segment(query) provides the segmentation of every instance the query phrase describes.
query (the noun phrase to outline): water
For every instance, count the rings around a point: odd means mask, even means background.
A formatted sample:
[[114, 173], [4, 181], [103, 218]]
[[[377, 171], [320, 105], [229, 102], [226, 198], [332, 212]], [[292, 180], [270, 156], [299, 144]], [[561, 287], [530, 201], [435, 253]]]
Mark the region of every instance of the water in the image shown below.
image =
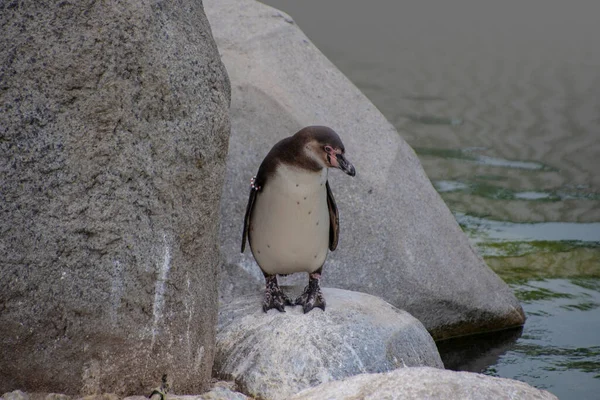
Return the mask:
[[521, 380], [554, 393], [562, 399], [598, 398], [600, 387], [600, 306], [600, 66], [599, 25], [600, 1], [571, 2], [544, 0], [489, 2], [456, 0], [451, 2], [328, 0], [269, 0], [265, 2], [287, 12], [319, 48], [371, 99], [416, 151], [430, 179], [488, 263], [516, 292], [529, 318], [522, 330], [502, 332], [438, 344], [447, 366]]
[[460, 224], [471, 231], [467, 232], [473, 241], [477, 244], [481, 242], [490, 243], [513, 241], [525, 242], [532, 241], [551, 241], [555, 242], [566, 241], [572, 241], [589, 242], [589, 246], [596, 242], [600, 242], [600, 222], [592, 223], [560, 222], [516, 223], [512, 222], [498, 221], [467, 215], [460, 213], [455, 213], [455, 217]]
[[496, 376], [514, 378], [531, 383], [540, 388], [551, 391], [561, 399], [589, 399], [598, 398], [598, 389], [600, 385], [600, 317], [600, 285], [598, 280], [575, 278], [570, 280], [562, 279], [555, 279], [536, 281], [513, 285], [528, 317], [523, 333], [515, 345], [499, 357], [498, 361], [484, 369], [484, 373]]
[[527, 324], [520, 330], [513, 330], [445, 341], [438, 344], [445, 366], [452, 369], [479, 372], [494, 376], [507, 377], [527, 382], [539, 388], [551, 391], [561, 399], [596, 399], [598, 388], [596, 381], [600, 379], [600, 344], [598, 337], [600, 326], [598, 311], [600, 304], [600, 285], [597, 279], [573, 278], [569, 279], [545, 279], [512, 285], [528, 316]]

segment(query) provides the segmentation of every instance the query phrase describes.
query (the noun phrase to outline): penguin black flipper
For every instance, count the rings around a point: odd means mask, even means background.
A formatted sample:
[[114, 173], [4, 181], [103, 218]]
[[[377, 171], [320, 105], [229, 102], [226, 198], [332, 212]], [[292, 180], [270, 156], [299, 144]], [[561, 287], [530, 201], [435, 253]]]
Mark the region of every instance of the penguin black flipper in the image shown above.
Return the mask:
[[326, 180], [327, 202], [330, 219], [330, 221], [329, 250], [333, 251], [337, 248], [339, 237], [339, 219], [337, 206], [328, 182]]
[[242, 240], [241, 247], [241, 253], [243, 253], [245, 249], [246, 240], [248, 237], [250, 226], [250, 218], [254, 205], [257, 195], [258, 190], [252, 187], [250, 191], [247, 207], [244, 220], [244, 224]]

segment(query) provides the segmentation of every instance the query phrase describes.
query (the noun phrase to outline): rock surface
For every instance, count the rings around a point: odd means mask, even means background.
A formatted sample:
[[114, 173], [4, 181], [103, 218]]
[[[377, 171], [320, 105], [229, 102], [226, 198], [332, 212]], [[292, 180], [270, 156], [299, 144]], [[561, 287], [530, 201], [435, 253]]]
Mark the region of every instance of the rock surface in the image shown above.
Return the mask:
[[[485, 265], [426, 176], [416, 155], [394, 128], [362, 93], [316, 49], [288, 15], [253, 0], [205, 0], [205, 6], [214, 34], [232, 83], [232, 127], [221, 213], [222, 250], [225, 255], [228, 281], [223, 282], [224, 292], [250, 278], [262, 284], [263, 278], [249, 251], [239, 254], [243, 220], [251, 178], [273, 144], [307, 125], [327, 125], [337, 131], [343, 139], [349, 159], [357, 168], [357, 176], [351, 179], [338, 171], [330, 172], [330, 181], [340, 213], [341, 233], [338, 250], [330, 255], [324, 269], [323, 282], [327, 286], [375, 294], [418, 318], [436, 339], [521, 325], [524, 321], [524, 312], [509, 287]], [[297, 284], [298, 279], [287, 282]]]
[[183, 396], [171, 395], [167, 395], [166, 400], [250, 400], [252, 399], [246, 396], [241, 393], [233, 391], [229, 389], [223, 388], [214, 388], [208, 392], [201, 395], [191, 395]]
[[[0, 400], [71, 400], [74, 398], [68, 395], [53, 393], [26, 393], [19, 390], [14, 390], [16, 391], [4, 393], [0, 398]], [[99, 398], [93, 400], [118, 400], [117, 396], [113, 395], [113, 399], [105, 398]]]
[[[84, 397], [70, 396], [62, 394], [50, 393], [26, 393], [19, 390], [6, 393], [0, 397], [0, 400], [117, 400], [121, 399], [126, 400], [149, 400], [148, 396], [139, 395], [129, 396], [124, 398], [115, 394], [109, 393], [90, 395]], [[226, 382], [220, 381], [214, 383], [209, 391], [200, 395], [186, 395], [166, 394], [166, 400], [249, 400], [250, 398], [234, 390], [235, 386], [234, 382]]]
[[[0, 400], [86, 400], [148, 400], [148, 397], [139, 395], [135, 396], [130, 396], [123, 398], [113, 394], [105, 394], [91, 395], [84, 397], [77, 397], [60, 394], [35, 393], [31, 394], [20, 391], [14, 391], [6, 393], [0, 397]], [[240, 393], [226, 387], [221, 387], [217, 386], [205, 393], [200, 395], [182, 395], [166, 394], [166, 400], [246, 400], [250, 398]]]
[[[243, 394], [224, 387], [214, 387], [209, 391], [200, 395], [186, 395], [166, 394], [166, 400], [252, 400]], [[148, 400], [148, 397], [142, 396], [131, 396], [122, 400]]]
[[23, 392], [19, 390], [15, 390], [15, 391], [4, 393], [1, 398], [3, 400], [29, 400], [30, 398], [28, 394]]
[[[304, 315], [300, 307], [286, 307], [286, 314], [274, 310], [264, 313], [261, 307], [262, 294], [238, 298], [220, 309], [214, 372], [221, 378], [235, 381], [242, 392], [250, 396], [268, 399], [286, 399], [301, 390], [327, 381], [340, 379], [357, 374], [388, 371], [405, 366], [428, 366], [444, 368], [434, 342], [421, 323], [410, 315], [371, 295], [337, 289], [324, 288], [323, 292], [327, 302], [326, 312], [316, 309]], [[302, 287], [284, 288], [287, 293], [300, 294]]]
[[450, 371], [424, 367], [399, 369], [388, 373], [359, 375], [344, 380], [326, 383], [310, 389], [304, 390], [288, 400], [352, 400], [356, 399], [373, 400], [394, 400], [398, 399], [415, 400], [433, 399], [454, 400], [494, 400], [501, 399], [538, 400], [558, 400], [556, 396], [546, 391], [537, 389], [525, 383], [511, 379], [497, 378], [475, 373]]
[[218, 245], [218, 221], [229, 131], [228, 108], [230, 87], [200, 1], [182, 0], [167, 2], [32, 1], [0, 2], [0, 282], [0, 393], [16, 389], [74, 394], [113, 392], [118, 394], [143, 393], [159, 384], [165, 373], [178, 393], [201, 392], [207, 388], [212, 366], [217, 308], [217, 271], [222, 260]]

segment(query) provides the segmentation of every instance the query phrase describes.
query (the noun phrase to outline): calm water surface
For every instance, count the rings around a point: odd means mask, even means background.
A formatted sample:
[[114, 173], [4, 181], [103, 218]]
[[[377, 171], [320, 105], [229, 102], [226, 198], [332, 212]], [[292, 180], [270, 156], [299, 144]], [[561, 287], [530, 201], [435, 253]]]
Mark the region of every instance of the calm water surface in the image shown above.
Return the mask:
[[418, 153], [427, 174], [490, 266], [514, 288], [529, 318], [522, 331], [469, 340], [461, 353], [449, 351], [445, 359], [452, 367], [521, 380], [554, 393], [562, 399], [593, 399], [600, 393], [600, 27], [600, 1], [445, 1], [269, 0], [264, 2], [287, 12], [327, 57], [339, 67], [374, 103]]

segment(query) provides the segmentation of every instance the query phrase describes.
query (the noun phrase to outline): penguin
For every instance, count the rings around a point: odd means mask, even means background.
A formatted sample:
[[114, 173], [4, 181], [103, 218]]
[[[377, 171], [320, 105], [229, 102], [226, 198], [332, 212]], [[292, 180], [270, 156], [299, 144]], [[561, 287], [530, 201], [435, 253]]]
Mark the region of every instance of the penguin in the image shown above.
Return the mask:
[[[328, 250], [333, 251], [337, 248], [339, 236], [339, 218], [336, 203], [328, 181], [328, 168], [336, 168], [353, 177], [356, 173], [354, 166], [345, 158], [345, 148], [338, 134], [330, 128], [323, 126], [309, 126], [275, 144], [261, 163], [256, 176], [252, 178], [249, 197], [245, 215], [241, 248], [243, 254], [247, 238], [253, 255], [264, 275], [266, 284], [262, 307], [264, 312], [273, 308], [285, 313], [285, 305], [301, 305], [305, 314], [316, 307], [325, 310], [325, 301], [320, 288], [320, 280]], [[302, 294], [293, 301], [279, 288], [276, 275], [286, 275], [300, 272], [308, 273], [309, 281]]]

